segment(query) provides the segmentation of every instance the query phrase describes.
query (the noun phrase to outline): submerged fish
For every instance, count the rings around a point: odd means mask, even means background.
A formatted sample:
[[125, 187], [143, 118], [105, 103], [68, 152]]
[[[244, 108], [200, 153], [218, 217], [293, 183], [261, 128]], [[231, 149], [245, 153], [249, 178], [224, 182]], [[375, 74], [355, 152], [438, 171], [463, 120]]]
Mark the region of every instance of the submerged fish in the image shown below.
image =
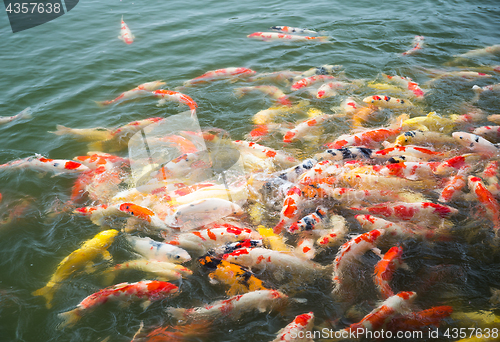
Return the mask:
[[118, 36], [119, 39], [123, 41], [127, 44], [132, 44], [135, 38], [128, 26], [124, 21], [123, 19], [123, 15], [122, 14], [121, 23], [121, 27], [120, 36]]

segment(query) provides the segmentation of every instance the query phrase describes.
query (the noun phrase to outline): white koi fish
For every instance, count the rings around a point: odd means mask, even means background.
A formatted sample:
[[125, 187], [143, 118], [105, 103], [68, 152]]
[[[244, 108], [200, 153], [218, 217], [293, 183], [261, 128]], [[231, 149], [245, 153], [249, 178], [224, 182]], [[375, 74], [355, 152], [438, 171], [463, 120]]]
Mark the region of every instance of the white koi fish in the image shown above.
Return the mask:
[[127, 44], [132, 44], [135, 38], [131, 31], [123, 19], [123, 15], [122, 14], [121, 23], [121, 29], [120, 36], [118, 36], [119, 39], [123, 41]]
[[473, 152], [477, 152], [486, 156], [492, 156], [497, 154], [499, 150], [494, 144], [478, 135], [470, 133], [464, 132], [455, 132], [451, 134], [455, 140], [461, 145], [467, 148]]
[[96, 101], [96, 104], [102, 106], [125, 101], [137, 98], [141, 96], [151, 95], [151, 92], [164, 85], [167, 83], [159, 80], [157, 81], [149, 82], [141, 84], [134, 88], [128, 91], [123, 92], [119, 96], [114, 99], [106, 101]]
[[483, 48], [471, 50], [465, 53], [458, 55], [458, 57], [477, 57], [486, 56], [492, 54], [496, 54], [500, 53], [500, 45], [494, 45]]
[[90, 170], [88, 167], [78, 162], [72, 160], [54, 159], [49, 159], [37, 154], [33, 157], [29, 157], [12, 161], [5, 164], [0, 164], [0, 170], [5, 169], [15, 169], [26, 168], [44, 172], [55, 172], [55, 174], [68, 173], [79, 173]]
[[285, 26], [272, 26], [270, 29], [274, 31], [275, 31], [287, 33], [309, 34], [310, 35], [318, 35], [319, 33], [315, 31], [311, 30], [293, 27]]
[[18, 114], [13, 116], [7, 117], [0, 117], [0, 124], [5, 124], [13, 121], [16, 120], [26, 119], [31, 118], [31, 109], [32, 108], [28, 107], [22, 111]]
[[188, 252], [181, 248], [173, 245], [156, 241], [148, 237], [140, 237], [128, 235], [126, 239], [134, 250], [136, 252], [148, 259], [157, 260], [159, 261], [180, 264], [191, 260], [191, 257]]
[[153, 95], [160, 98], [159, 103], [158, 101], [158, 106], [162, 106], [164, 104], [168, 101], [173, 101], [185, 104], [191, 109], [192, 116], [194, 116], [196, 112], [197, 104], [192, 98], [186, 95], [176, 91], [167, 90], [163, 89], [153, 91]]
[[219, 69], [206, 72], [202, 75], [187, 81], [183, 85], [185, 87], [217, 80], [228, 79], [233, 79], [244, 78], [252, 76], [257, 73], [253, 70], [242, 67], [231, 67], [229, 68]]
[[313, 37], [309, 36], [291, 35], [275, 32], [254, 32], [246, 37], [264, 41], [268, 41], [281, 40], [297, 42], [313, 41], [324, 42], [328, 42], [329, 38], [330, 37], [324, 36]]

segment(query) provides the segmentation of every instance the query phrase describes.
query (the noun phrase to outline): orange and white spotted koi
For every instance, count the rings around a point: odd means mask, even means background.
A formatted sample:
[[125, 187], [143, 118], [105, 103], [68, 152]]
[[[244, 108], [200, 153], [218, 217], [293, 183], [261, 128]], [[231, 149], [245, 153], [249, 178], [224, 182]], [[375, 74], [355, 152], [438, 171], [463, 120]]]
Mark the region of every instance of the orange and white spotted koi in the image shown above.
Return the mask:
[[483, 126], [475, 128], [472, 132], [472, 133], [483, 137], [489, 141], [496, 143], [500, 142], [500, 126]]
[[241, 140], [237, 140], [232, 142], [237, 148], [241, 150], [250, 152], [260, 158], [267, 159], [271, 159], [279, 164], [289, 166], [298, 163], [297, 159], [286, 154], [280, 151], [252, 142]]
[[303, 237], [299, 239], [299, 240], [296, 247], [293, 252], [298, 256], [304, 258], [308, 260], [313, 260], [316, 255], [317, 251], [315, 247], [315, 242], [313, 238], [307, 237]]
[[129, 235], [124, 236], [134, 251], [138, 253], [147, 259], [173, 263], [178, 264], [190, 261], [191, 257], [188, 252], [181, 248], [174, 245], [156, 241], [148, 237], [141, 237]]
[[416, 35], [413, 40], [413, 43], [412, 48], [402, 53], [402, 56], [406, 56], [413, 55], [420, 51], [423, 48], [424, 44], [424, 36], [422, 36]]
[[196, 112], [196, 108], [198, 107], [197, 103], [190, 97], [186, 95], [176, 91], [167, 90], [163, 89], [159, 89], [152, 92], [154, 96], [161, 98], [158, 103], [158, 107], [164, 104], [168, 101], [173, 101], [185, 104], [191, 109], [192, 116], [194, 116]]
[[396, 136], [401, 132], [401, 128], [400, 127], [396, 128], [382, 128], [370, 129], [359, 133], [353, 134], [346, 134], [339, 136], [334, 142], [324, 145], [328, 148], [339, 149], [343, 147], [354, 146], [361, 146], [369, 148], [375, 148], [379, 146], [381, 142], [392, 138]]
[[487, 188], [495, 197], [500, 193], [500, 182], [498, 177], [500, 168], [500, 163], [497, 161], [489, 161], [482, 172], [478, 175], [488, 183]]
[[335, 82], [329, 82], [324, 84], [319, 87], [316, 93], [316, 97], [319, 99], [335, 96], [338, 94], [338, 90], [344, 89], [351, 84], [344, 82], [337, 81]]
[[249, 292], [241, 295], [237, 295], [224, 300], [217, 301], [205, 306], [187, 309], [181, 308], [168, 307], [165, 311], [171, 315], [176, 319], [186, 321], [213, 321], [219, 318], [237, 320], [246, 312], [251, 312], [255, 310], [262, 312], [281, 309], [288, 303], [288, 296], [276, 290], [260, 290]]
[[486, 157], [490, 157], [497, 154], [499, 151], [498, 147], [494, 145], [494, 144], [478, 135], [470, 133], [464, 132], [455, 132], [451, 134], [455, 140], [461, 145], [468, 148], [470, 151], [480, 153]]
[[363, 106], [362, 106], [356, 102], [356, 100], [352, 97], [347, 97], [346, 99], [341, 102], [340, 109], [343, 113], [347, 115], [351, 115], [361, 108], [363, 108]]
[[123, 41], [127, 44], [132, 44], [135, 38], [128, 26], [124, 21], [123, 19], [123, 15], [122, 14], [121, 23], [121, 27], [120, 36], [118, 36], [119, 39]]
[[333, 262], [333, 281], [335, 286], [333, 290], [334, 293], [339, 290], [345, 275], [344, 272], [347, 266], [352, 263], [353, 260], [358, 259], [368, 251], [371, 250], [377, 255], [381, 256], [380, 250], [376, 246], [378, 239], [385, 234], [385, 230], [379, 229], [375, 229], [369, 232], [355, 236], [352, 239], [341, 246]]
[[64, 321], [57, 328], [61, 328], [74, 325], [82, 316], [93, 310], [97, 307], [109, 301], [129, 300], [142, 300], [144, 309], [153, 301], [161, 300], [172, 296], [178, 294], [178, 287], [168, 282], [152, 280], [142, 281], [134, 283], [122, 283], [111, 286], [94, 293], [82, 300], [75, 309], [57, 315]]
[[294, 223], [288, 228], [288, 232], [293, 234], [305, 231], [309, 231], [322, 228], [327, 218], [327, 212], [326, 208], [322, 207], [318, 207], [314, 212], [304, 217], [300, 220]]
[[445, 155], [444, 153], [431, 150], [423, 147], [412, 145], [407, 145], [403, 146], [397, 145], [395, 146], [372, 152], [371, 156], [374, 158], [384, 158], [397, 157], [401, 155], [409, 156], [413, 156], [417, 158], [426, 160], [431, 159], [439, 158]]
[[31, 109], [32, 108], [28, 107], [22, 111], [18, 114], [13, 116], [7, 117], [0, 117], [0, 124], [5, 124], [13, 121], [16, 120], [26, 119], [31, 118]]
[[436, 167], [435, 173], [439, 175], [446, 176], [454, 174], [459, 170], [464, 168], [468, 169], [471, 168], [481, 160], [481, 155], [477, 153], [469, 153], [450, 158], [445, 160]]
[[371, 169], [378, 174], [385, 176], [394, 176], [404, 178], [411, 180], [421, 180], [431, 178], [434, 176], [435, 172], [437, 166], [441, 164], [440, 162], [398, 162], [400, 163], [395, 163], [383, 165], [372, 165]]
[[323, 232], [316, 241], [317, 246], [325, 248], [326, 247], [330, 247], [337, 244], [342, 241], [347, 233], [348, 229], [347, 223], [344, 217], [339, 215], [331, 215], [329, 225], [333, 226], [333, 228], [323, 230]]
[[266, 85], [261, 85], [259, 86], [254, 86], [242, 87], [236, 88], [234, 92], [236, 97], [241, 97], [246, 94], [253, 91], [259, 91], [275, 99], [278, 103], [282, 105], [291, 106], [291, 102], [288, 98], [288, 96], [283, 93], [280, 89], [274, 86]]
[[403, 291], [385, 300], [380, 306], [376, 308], [363, 318], [360, 322], [352, 324], [344, 330], [348, 332], [358, 332], [356, 336], [361, 337], [359, 333], [379, 330], [392, 319], [395, 315], [400, 314], [409, 309], [409, 305], [416, 299], [416, 292], [407, 291]]
[[209, 71], [193, 79], [184, 82], [183, 86], [190, 86], [198, 84], [217, 80], [228, 79], [233, 79], [244, 78], [252, 76], [257, 73], [253, 70], [242, 67], [232, 67], [228, 68], [220, 69]]
[[313, 134], [313, 130], [319, 128], [325, 122], [331, 119], [334, 116], [327, 114], [323, 114], [325, 115], [316, 116], [300, 123], [292, 129], [286, 132], [283, 139], [283, 142], [288, 143], [301, 139], [308, 134]]
[[396, 98], [390, 96], [384, 95], [372, 95], [374, 96], [364, 97], [363, 102], [383, 108], [398, 109], [405, 109], [413, 106], [413, 104], [408, 100]]
[[149, 82], [141, 84], [134, 88], [128, 91], [122, 93], [114, 99], [105, 101], [96, 101], [96, 104], [102, 106], [125, 101], [138, 98], [138, 97], [143, 96], [151, 95], [151, 92], [166, 84], [166, 82], [159, 80], [157, 81]]
[[475, 196], [479, 202], [484, 208], [488, 217], [492, 222], [494, 226], [496, 236], [500, 238], [500, 204], [497, 200], [492, 194], [486, 187], [481, 178], [473, 176], [468, 176], [468, 185], [470, 190]]
[[93, 153], [86, 156], [77, 156], [72, 159], [86, 166], [91, 170], [101, 169], [110, 170], [114, 168], [119, 166], [128, 164], [129, 162], [127, 159], [109, 154]]
[[248, 228], [242, 228], [226, 223], [222, 224], [212, 224], [213, 228], [208, 228], [192, 232], [182, 233], [168, 238], [165, 242], [182, 248], [202, 254], [206, 253], [209, 250], [226, 244], [248, 239], [261, 239], [260, 234]]
[[450, 178], [441, 191], [438, 201], [445, 203], [450, 201], [457, 197], [460, 192], [466, 185], [466, 177], [468, 172], [468, 168], [461, 168], [455, 175]]
[[291, 35], [275, 32], [255, 32], [246, 36], [247, 38], [251, 38], [264, 41], [271, 41], [278, 40], [291, 41], [295, 42], [302, 41], [300, 42], [311, 41], [326, 42], [330, 39], [326, 36], [322, 36], [314, 37], [309, 36]]
[[387, 235], [395, 236], [400, 237], [405, 237], [415, 235], [410, 229], [403, 225], [386, 220], [375, 216], [369, 215], [354, 215], [355, 219], [359, 222], [363, 229], [368, 231], [377, 230], [381, 230], [385, 231]]
[[334, 80], [336, 77], [329, 75], [313, 75], [315, 76], [311, 76], [303, 78], [299, 80], [292, 84], [291, 88], [292, 92], [312, 85], [318, 83], [322, 83]]
[[53, 172], [57, 175], [63, 173], [81, 173], [90, 170], [89, 168], [81, 163], [72, 160], [54, 159], [49, 159], [37, 154], [34, 156], [16, 160], [0, 165], [0, 170], [21, 169], [25, 168], [45, 172]]
[[386, 252], [381, 260], [375, 265], [374, 270], [374, 282], [381, 294], [384, 299], [388, 299], [389, 297], [394, 296], [390, 283], [394, 273], [398, 268], [404, 265], [402, 258], [403, 251], [402, 247], [396, 246], [391, 248]]
[[397, 76], [399, 75], [393, 76], [384, 74], [383, 76], [388, 79], [388, 80], [405, 88], [414, 96], [417, 98], [423, 98], [425, 95], [424, 91], [421, 89], [419, 85], [410, 78], [409, 77]]
[[274, 233], [277, 234], [281, 233], [282, 229], [286, 227], [299, 219], [301, 204], [303, 200], [301, 188], [294, 186], [289, 189], [283, 203], [283, 207], [280, 214], [280, 220], [277, 225], [273, 229]]
[[294, 33], [303, 34], [316, 35], [319, 33], [318, 32], [311, 30], [293, 27], [285, 26], [273, 26], [269, 28], [271, 29], [271, 30], [280, 32], [289, 33]]
[[[278, 332], [277, 337], [271, 342], [312, 342], [312, 339], [304, 336], [310, 335], [307, 332], [311, 332], [314, 324], [314, 313], [312, 312], [307, 313], [296, 316], [292, 322]], [[312, 337], [312, 333], [310, 334]]]
[[390, 219], [394, 219], [413, 222], [415, 223], [432, 222], [445, 218], [458, 213], [458, 209], [448, 206], [431, 202], [414, 202], [410, 203], [402, 202], [389, 202], [377, 204], [369, 207], [352, 207], [349, 209], [370, 213], [368, 214], [378, 215]]

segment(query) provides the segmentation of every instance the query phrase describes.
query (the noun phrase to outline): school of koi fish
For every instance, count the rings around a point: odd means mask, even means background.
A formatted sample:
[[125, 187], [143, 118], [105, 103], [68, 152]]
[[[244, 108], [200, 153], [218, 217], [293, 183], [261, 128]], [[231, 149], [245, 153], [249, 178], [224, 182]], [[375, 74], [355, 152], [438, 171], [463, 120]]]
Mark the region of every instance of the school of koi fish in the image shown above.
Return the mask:
[[[500, 243], [500, 164], [499, 159], [500, 115], [479, 108], [480, 102], [498, 97], [500, 66], [463, 67], [463, 60], [500, 52], [500, 44], [455, 56], [453, 68], [420, 70], [422, 84], [404, 75], [381, 74], [374, 80], [349, 79], [341, 66], [328, 64], [301, 71], [286, 70], [262, 73], [240, 66], [210, 71], [185, 82], [174, 90], [160, 89], [168, 84], [160, 80], [143, 83], [113, 99], [96, 102], [100, 106], [117, 106], [126, 101], [158, 97], [158, 107], [172, 100], [190, 108], [186, 120], [197, 121], [197, 102], [182, 92], [214, 82], [233, 82], [235, 102], [244, 96], [268, 96], [276, 105], [257, 112], [252, 119], [254, 127], [243, 140], [232, 140], [228, 131], [211, 128], [197, 132], [181, 130], [148, 143], [177, 149], [178, 156], [145, 172], [139, 185], [133, 177], [130, 159], [126, 157], [130, 139], [150, 127], [168, 122], [168, 118], [154, 117], [128, 123], [116, 128], [70, 128], [59, 124], [52, 133], [88, 143], [89, 154], [66, 160], [37, 155], [0, 164], [1, 173], [23, 168], [43, 172], [75, 175], [71, 198], [60, 215], [74, 215], [90, 220], [99, 232], [60, 262], [42, 287], [33, 292], [51, 311], [62, 287], [71, 286], [73, 278], [85, 273], [96, 277], [105, 285], [59, 315], [58, 329], [72, 329], [97, 310], [119, 310], [105, 302], [140, 302], [145, 311], [154, 302], [161, 302], [165, 325], [155, 326], [143, 321], [131, 341], [177, 341], [210, 340], [210, 334], [228, 321], [248, 323], [257, 314], [281, 318], [274, 322], [276, 341], [351, 340], [374, 339], [380, 331], [395, 337], [398, 332], [425, 332], [423, 339], [439, 327], [439, 339], [457, 340], [448, 329], [482, 328], [481, 341], [497, 341], [500, 318], [491, 308], [500, 301], [492, 280], [491, 301], [482, 314], [466, 312], [457, 307], [453, 296], [433, 297], [435, 306], [419, 300], [431, 294], [440, 283], [457, 284], [464, 280], [464, 270], [433, 255], [433, 249], [450, 248], [454, 242], [482, 244], [489, 253], [498, 254]], [[461, 113], [436, 113], [427, 101], [441, 82], [457, 82], [471, 91]], [[328, 44], [328, 38], [315, 31], [274, 25], [271, 32], [254, 32], [247, 37], [267, 41], [289, 41]], [[222, 147], [235, 152], [246, 173], [240, 178], [214, 182], [214, 160], [204, 152]], [[203, 305], [188, 305], [191, 278], [224, 294]], [[400, 55], [408, 59], [424, 48], [424, 37], [416, 35], [411, 48]], [[134, 257], [118, 263], [108, 250], [115, 243]], [[122, 18], [120, 40], [133, 45], [134, 36]], [[337, 98], [342, 102], [328, 113], [315, 107]], [[316, 301], [307, 294], [315, 285], [330, 302]], [[21, 120], [29, 115], [29, 108], [14, 117], [0, 118], [0, 123]], [[430, 259], [435, 268], [421, 269], [420, 258]], [[476, 335], [459, 336], [461, 341], [479, 341]]]

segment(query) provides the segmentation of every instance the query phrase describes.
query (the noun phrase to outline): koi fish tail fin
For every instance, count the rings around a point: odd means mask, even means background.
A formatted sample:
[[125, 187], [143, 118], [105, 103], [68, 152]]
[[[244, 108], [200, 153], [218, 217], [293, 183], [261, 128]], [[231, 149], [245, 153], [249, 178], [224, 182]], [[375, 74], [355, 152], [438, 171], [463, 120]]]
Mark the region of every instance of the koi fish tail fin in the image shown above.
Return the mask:
[[33, 292], [32, 293], [33, 296], [43, 296], [46, 300], [46, 306], [49, 310], [52, 306], [53, 305], [51, 303], [53, 299], [55, 290], [53, 285], [49, 283], [45, 286]]
[[[112, 101], [108, 101], [110, 100], [106, 101], [94, 101], [98, 107], [103, 107], [112, 103]], [[119, 37], [120, 39], [122, 38], [120, 37]]]
[[173, 317], [178, 320], [180, 320], [184, 318], [184, 315], [187, 310], [188, 309], [183, 308], [179, 308], [169, 307], [165, 309], [165, 312], [169, 314]]
[[59, 330], [65, 327], [69, 326], [69, 327], [73, 326], [76, 322], [78, 322], [81, 317], [81, 312], [79, 308], [77, 308], [72, 310], [58, 314], [59, 318], [61, 318], [62, 322], [58, 325], [57, 329]]
[[321, 42], [329, 42], [333, 44], [333, 42], [330, 42], [330, 37], [328, 36], [320, 36], [316, 38]]
[[56, 131], [49, 131], [49, 133], [52, 133], [58, 135], [63, 135], [70, 134], [72, 129], [68, 127], [61, 125], [57, 124], [59, 125], [56, 125]]
[[27, 119], [32, 117], [32, 114], [31, 107], [28, 107], [22, 111], [19, 116], [20, 119]]

